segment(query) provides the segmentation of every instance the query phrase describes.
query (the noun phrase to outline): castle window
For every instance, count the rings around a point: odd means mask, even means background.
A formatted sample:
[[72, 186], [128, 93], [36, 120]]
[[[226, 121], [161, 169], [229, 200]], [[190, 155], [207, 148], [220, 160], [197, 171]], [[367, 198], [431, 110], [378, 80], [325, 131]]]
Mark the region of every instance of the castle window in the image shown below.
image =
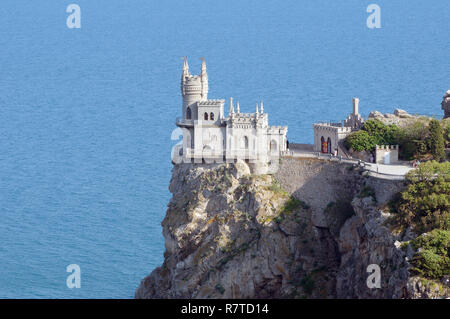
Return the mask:
[[210, 120], [214, 120], [214, 114], [212, 111], [210, 114]]
[[324, 138], [322, 135], [321, 140], [321, 152], [323, 153], [327, 153], [328, 151], [328, 143], [324, 141], [326, 140]]
[[186, 111], [186, 119], [190, 120], [192, 115], [191, 112], [191, 110], [189, 106]]
[[208, 120], [208, 113], [205, 112], [204, 115], [204, 120]]
[[240, 140], [240, 148], [244, 149], [248, 149], [249, 143], [248, 138], [247, 136], [243, 136]]
[[274, 154], [275, 153], [278, 151], [277, 146], [277, 144], [275, 140], [271, 140], [270, 145], [269, 143], [270, 152]]
[[327, 153], [330, 153], [331, 155], [332, 151], [331, 144], [331, 140], [329, 137], [327, 140], [327, 144], [328, 150], [327, 148]]

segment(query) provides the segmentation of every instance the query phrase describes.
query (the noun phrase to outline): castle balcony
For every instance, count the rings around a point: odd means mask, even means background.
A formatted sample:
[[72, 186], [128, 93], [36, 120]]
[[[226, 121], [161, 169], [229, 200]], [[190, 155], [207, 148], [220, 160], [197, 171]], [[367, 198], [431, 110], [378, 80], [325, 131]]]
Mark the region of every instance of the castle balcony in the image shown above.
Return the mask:
[[176, 120], [176, 125], [180, 127], [193, 127], [194, 125], [194, 120], [190, 119], [190, 120], [182, 118], [183, 117], [177, 117]]

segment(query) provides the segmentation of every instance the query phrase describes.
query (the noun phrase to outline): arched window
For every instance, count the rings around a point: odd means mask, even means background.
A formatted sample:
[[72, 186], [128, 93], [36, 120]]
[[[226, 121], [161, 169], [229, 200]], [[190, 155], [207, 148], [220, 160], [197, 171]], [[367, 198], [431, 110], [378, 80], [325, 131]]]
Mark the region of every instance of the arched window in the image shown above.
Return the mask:
[[214, 120], [214, 114], [212, 111], [210, 114], [210, 120]]
[[190, 120], [192, 115], [191, 112], [191, 110], [189, 106], [186, 110], [186, 119]]
[[330, 153], [331, 155], [332, 151], [331, 144], [331, 140], [329, 137], [327, 140], [327, 153]]
[[328, 146], [326, 141], [325, 143], [325, 140], [323, 136], [321, 138], [321, 152], [323, 153], [327, 153], [328, 151]]
[[275, 153], [279, 150], [277, 148], [277, 144], [275, 140], [271, 140], [270, 145], [270, 151], [271, 153]]
[[249, 148], [249, 144], [248, 137], [246, 136], [244, 136], [244, 148], [247, 149]]
[[208, 113], [205, 112], [204, 115], [204, 120], [208, 120]]

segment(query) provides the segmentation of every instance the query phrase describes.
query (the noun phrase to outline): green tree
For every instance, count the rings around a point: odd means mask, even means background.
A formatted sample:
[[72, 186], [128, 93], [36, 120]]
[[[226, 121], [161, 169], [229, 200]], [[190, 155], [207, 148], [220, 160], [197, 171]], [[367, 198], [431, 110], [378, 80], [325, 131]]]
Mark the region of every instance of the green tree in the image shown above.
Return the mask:
[[363, 130], [367, 131], [369, 135], [373, 137], [376, 144], [381, 145], [390, 144], [396, 144], [396, 139], [398, 128], [396, 125], [387, 125], [382, 122], [378, 120], [370, 119], [364, 123]]
[[361, 131], [354, 132], [347, 136], [345, 140], [345, 144], [348, 149], [353, 149], [353, 150], [358, 152], [366, 150], [370, 150], [374, 149], [376, 144], [375, 139], [372, 135], [371, 137], [368, 132], [364, 130], [359, 130]]
[[396, 140], [400, 147], [400, 157], [409, 160], [415, 158], [419, 158], [425, 155], [429, 152], [429, 146], [427, 142], [429, 139], [429, 131], [428, 126], [422, 121], [415, 121], [407, 126], [400, 128], [396, 131]]
[[435, 279], [440, 279], [442, 276], [450, 274], [450, 259], [449, 255], [450, 247], [450, 231], [435, 229], [434, 230], [426, 234], [421, 235], [412, 241], [413, 247], [419, 252], [413, 257], [412, 262], [413, 266], [412, 271], [424, 277]]
[[430, 138], [429, 136], [431, 154], [433, 155], [434, 160], [438, 161], [442, 161], [445, 157], [445, 150], [444, 139], [442, 129], [439, 121], [435, 119], [432, 119], [429, 124]]
[[447, 124], [445, 131], [445, 139], [448, 145], [450, 142], [450, 124]]
[[418, 169], [409, 171], [406, 177], [409, 182], [407, 189], [400, 194], [399, 198], [392, 203], [398, 225], [406, 226], [409, 225], [413, 226], [414, 230], [419, 233], [430, 231], [436, 228], [446, 230], [450, 230], [450, 162], [439, 163], [435, 161], [422, 163]]

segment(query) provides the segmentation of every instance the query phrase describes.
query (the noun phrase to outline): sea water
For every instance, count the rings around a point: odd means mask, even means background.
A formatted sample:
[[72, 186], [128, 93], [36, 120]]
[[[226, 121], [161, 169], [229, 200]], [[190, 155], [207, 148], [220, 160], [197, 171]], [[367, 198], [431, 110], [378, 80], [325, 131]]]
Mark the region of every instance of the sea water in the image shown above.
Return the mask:
[[[200, 57], [206, 58], [210, 88], [209, 97], [240, 100], [241, 112], [254, 112], [256, 102], [262, 100], [271, 125], [287, 125], [289, 142], [313, 143], [312, 124], [317, 121], [342, 120], [351, 110], [352, 97], [360, 97], [360, 111], [366, 116], [372, 109], [388, 113], [399, 107], [413, 113], [442, 115], [440, 104], [444, 92], [450, 88], [450, 20], [448, 16], [448, 1], [376, 1], [381, 10], [381, 28], [367, 28], [368, 7], [373, 1], [350, 0], [344, 1], [195, 1], [43, 0], [39, 1], [3, 0], [0, 4], [0, 298], [131, 298], [141, 279], [163, 262], [164, 244], [160, 225], [170, 198], [168, 187], [171, 175], [170, 149], [177, 141], [170, 140], [176, 117], [181, 115], [180, 79], [183, 56], [188, 56], [192, 74], [200, 73]], [[66, 7], [72, 3], [79, 5], [81, 12], [81, 29], [68, 29]], [[68, 288], [66, 266], [77, 263], [81, 270], [81, 288]]]

